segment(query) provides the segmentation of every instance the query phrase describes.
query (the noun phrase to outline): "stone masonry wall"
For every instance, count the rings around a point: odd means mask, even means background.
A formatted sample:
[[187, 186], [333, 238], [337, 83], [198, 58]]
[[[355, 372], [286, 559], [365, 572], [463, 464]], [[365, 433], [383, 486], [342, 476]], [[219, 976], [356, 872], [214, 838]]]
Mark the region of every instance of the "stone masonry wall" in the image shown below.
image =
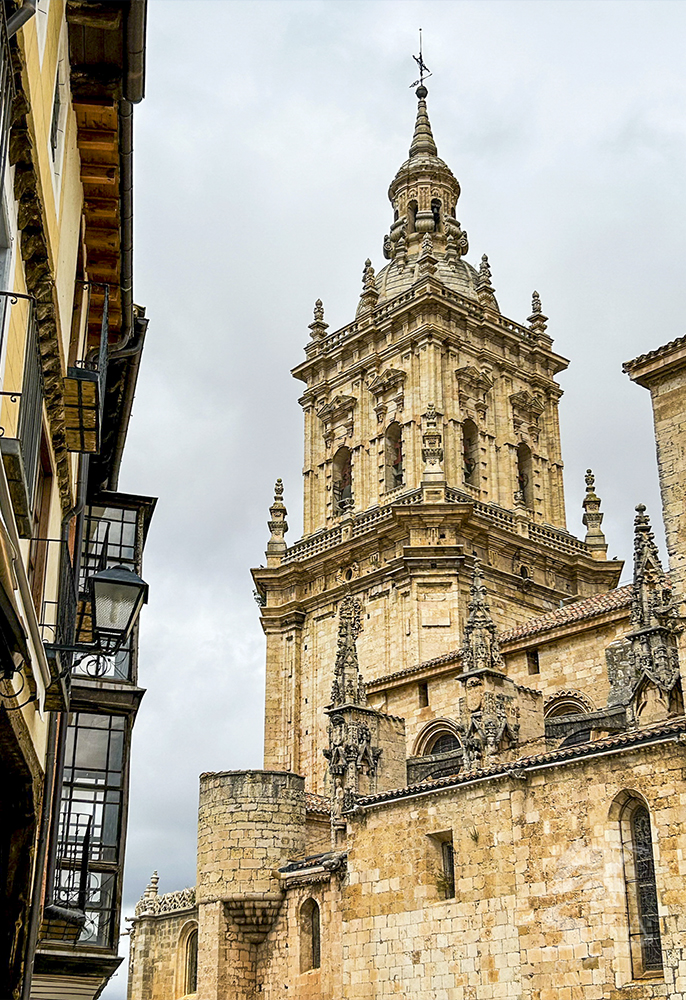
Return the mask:
[[141, 917], [136, 923], [130, 942], [129, 973], [127, 1000], [176, 1000], [184, 995], [185, 943], [188, 932], [197, 925], [197, 910], [193, 909], [170, 914]]
[[[280, 1000], [292, 996], [300, 1000], [338, 1000], [341, 996], [341, 933], [340, 882], [334, 875], [331, 880], [297, 887], [288, 891], [287, 898], [271, 931], [259, 951], [258, 978], [260, 986], [260, 1000]], [[320, 944], [321, 968], [301, 971], [300, 911], [303, 903], [311, 897], [320, 907]]]
[[[680, 1000], [686, 997], [686, 921], [683, 904], [684, 848], [686, 844], [686, 818], [683, 807], [684, 748], [673, 743], [535, 772], [525, 782], [508, 777], [376, 807], [352, 824], [348, 883], [343, 893], [343, 962], [342, 995], [348, 998], [402, 998], [416, 1000], [492, 1000], [515, 997], [521, 1000], [611, 1000], [663, 997]], [[643, 796], [650, 808], [664, 954], [667, 963], [664, 978], [632, 984], [621, 848], [613, 804], [627, 789]], [[456, 899], [442, 899], [440, 841], [449, 831], [455, 847]]]

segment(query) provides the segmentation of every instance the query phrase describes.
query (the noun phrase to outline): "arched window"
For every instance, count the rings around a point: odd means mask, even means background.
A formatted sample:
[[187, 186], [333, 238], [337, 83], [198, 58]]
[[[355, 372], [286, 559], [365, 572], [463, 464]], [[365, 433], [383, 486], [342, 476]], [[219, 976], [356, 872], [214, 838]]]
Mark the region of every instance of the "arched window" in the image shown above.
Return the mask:
[[415, 224], [418, 207], [417, 201], [413, 200], [408, 203], [407, 214], [407, 232], [410, 234], [415, 232]]
[[317, 969], [321, 966], [320, 911], [319, 906], [314, 899], [309, 898], [301, 905], [299, 918], [300, 926], [300, 973], [313, 969]]
[[451, 719], [439, 718], [431, 721], [420, 732], [415, 742], [413, 756], [420, 757], [453, 752], [459, 750], [461, 746], [458, 729], [455, 723]]
[[334, 508], [335, 513], [340, 513], [352, 509], [353, 503], [351, 454], [349, 447], [341, 447], [336, 453], [333, 460], [333, 468], [332, 472], [333, 484]]
[[198, 963], [198, 932], [197, 927], [193, 927], [187, 934], [184, 942], [182, 934], [181, 949], [182, 949], [181, 960], [181, 967], [180, 971], [183, 991], [183, 996], [186, 996], [197, 993]]
[[629, 931], [632, 972], [634, 978], [661, 973], [663, 968], [657, 894], [650, 819], [648, 810], [642, 800], [631, 798], [625, 804], [620, 817], [620, 824]]
[[434, 221], [434, 232], [441, 232], [441, 201], [438, 199], [432, 199], [431, 204], [431, 210]]
[[429, 755], [442, 754], [457, 751], [460, 747], [460, 743], [454, 733], [448, 732], [438, 735], [436, 739], [432, 742], [428, 751]]
[[577, 715], [586, 714], [593, 709], [590, 703], [580, 695], [573, 692], [562, 692], [557, 695], [554, 695], [547, 700], [544, 711], [544, 715], [546, 719], [556, 718], [568, 715]]
[[464, 482], [471, 485], [478, 485], [478, 434], [477, 427], [471, 419], [466, 419], [462, 425], [463, 455], [463, 472]]
[[517, 499], [527, 507], [532, 507], [532, 465], [531, 452], [528, 446], [522, 442], [517, 446], [517, 482], [516, 493]]
[[402, 429], [400, 424], [394, 421], [387, 427], [384, 444], [385, 462], [385, 490], [389, 491], [403, 485], [403, 462]]

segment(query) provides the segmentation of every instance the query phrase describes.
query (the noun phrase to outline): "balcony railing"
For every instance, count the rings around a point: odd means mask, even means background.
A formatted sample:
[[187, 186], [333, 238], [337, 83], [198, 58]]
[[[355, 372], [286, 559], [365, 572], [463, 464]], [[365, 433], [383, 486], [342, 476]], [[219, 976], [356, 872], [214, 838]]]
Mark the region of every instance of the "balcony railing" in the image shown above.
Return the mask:
[[[30, 537], [37, 476], [41, 429], [43, 392], [42, 369], [40, 360], [34, 301], [32, 297], [14, 292], [0, 292], [4, 312], [12, 305], [8, 328], [11, 344], [23, 345], [21, 376], [21, 389], [19, 384], [20, 371], [13, 372], [9, 358], [6, 364], [5, 382], [0, 397], [2, 404], [0, 410], [0, 447], [11, 493], [19, 532], [22, 537]], [[11, 386], [16, 378], [16, 387]]]
[[68, 543], [60, 539], [32, 538], [29, 554], [29, 577], [43, 641], [48, 648], [57, 647], [55, 654], [59, 660], [60, 673], [66, 674], [71, 666], [72, 654], [62, 648], [74, 645], [77, 614], [77, 589], [73, 563]]
[[[67, 449], [75, 452], [98, 453], [100, 446], [108, 355], [109, 295], [109, 286], [104, 286], [104, 296], [98, 353], [89, 352], [89, 356], [69, 367], [64, 382], [65, 427]], [[91, 303], [89, 286], [89, 312]]]
[[11, 113], [15, 93], [10, 50], [5, 11], [5, 7], [3, 3], [0, 7], [0, 191], [2, 187], [8, 154], [9, 136], [11, 124]]

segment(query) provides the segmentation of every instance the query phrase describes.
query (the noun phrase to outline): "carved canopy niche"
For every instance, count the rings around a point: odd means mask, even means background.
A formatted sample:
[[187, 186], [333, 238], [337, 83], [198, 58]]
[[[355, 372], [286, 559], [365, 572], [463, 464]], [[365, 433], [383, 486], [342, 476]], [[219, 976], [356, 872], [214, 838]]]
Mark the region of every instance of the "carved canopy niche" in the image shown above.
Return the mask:
[[375, 404], [374, 408], [379, 421], [383, 420], [392, 404], [398, 411], [402, 410], [404, 403], [404, 384], [407, 377], [405, 371], [389, 368], [383, 372], [372, 376], [366, 386], [375, 398]]
[[525, 431], [534, 441], [538, 441], [539, 427], [539, 418], [545, 407], [541, 399], [525, 390], [521, 390], [509, 396], [512, 409], [514, 430], [521, 435]]
[[483, 419], [487, 410], [486, 397], [493, 384], [493, 379], [489, 372], [477, 368], [473, 366], [464, 366], [454, 371], [458, 382], [458, 393], [460, 405], [463, 409], [470, 408], [470, 403]]
[[329, 445], [338, 439], [342, 440], [353, 435], [353, 411], [358, 401], [352, 396], [337, 395], [330, 402], [322, 404], [316, 409], [317, 415], [322, 422], [325, 442]]

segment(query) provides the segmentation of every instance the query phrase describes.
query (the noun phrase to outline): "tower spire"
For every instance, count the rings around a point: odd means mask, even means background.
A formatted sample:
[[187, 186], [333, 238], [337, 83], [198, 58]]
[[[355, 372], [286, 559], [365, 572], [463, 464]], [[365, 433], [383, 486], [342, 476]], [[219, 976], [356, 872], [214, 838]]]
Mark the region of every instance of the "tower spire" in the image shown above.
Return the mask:
[[433, 136], [426, 103], [427, 88], [421, 83], [417, 88], [416, 93], [418, 100], [418, 108], [414, 131], [409, 153], [410, 158], [422, 155], [437, 156], [437, 147]]

